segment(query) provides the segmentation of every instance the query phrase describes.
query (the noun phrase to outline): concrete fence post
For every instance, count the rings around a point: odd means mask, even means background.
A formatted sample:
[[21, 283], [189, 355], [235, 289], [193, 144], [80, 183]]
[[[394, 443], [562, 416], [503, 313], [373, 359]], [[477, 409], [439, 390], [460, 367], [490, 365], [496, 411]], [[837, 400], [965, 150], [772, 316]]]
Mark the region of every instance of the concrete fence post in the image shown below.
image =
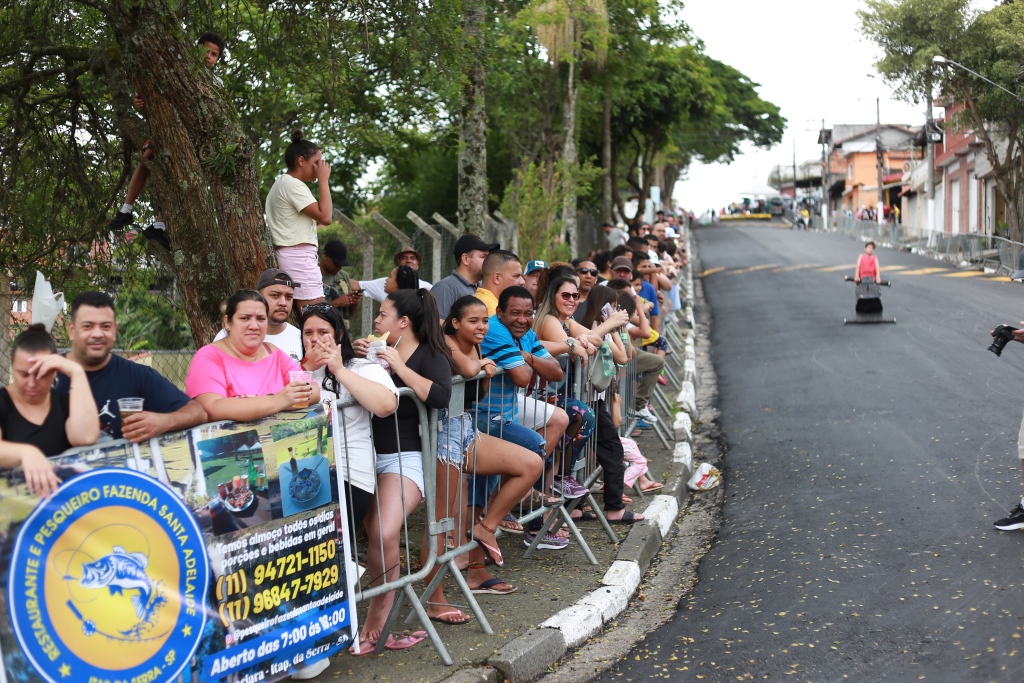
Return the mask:
[[404, 249], [412, 246], [411, 239], [376, 210], [371, 214], [371, 218], [384, 228], [389, 233], [399, 240], [399, 248]]
[[[372, 236], [361, 228], [353, 221], [336, 209], [334, 213], [335, 220], [343, 225], [360, 239], [363, 245], [363, 274], [361, 279], [369, 281], [373, 279], [374, 257], [374, 240]], [[372, 302], [364, 301], [360, 307], [361, 313], [361, 329], [364, 334], [369, 334], [372, 329]]]
[[441, 215], [439, 213], [435, 212], [432, 216], [438, 224], [445, 228], [450, 233], [457, 238], [462, 236], [457, 227], [455, 226]]
[[416, 214], [410, 210], [407, 215], [417, 228], [426, 234], [432, 240], [433, 282], [437, 284], [444, 276], [442, 272], [442, 237], [440, 233], [428, 224]]

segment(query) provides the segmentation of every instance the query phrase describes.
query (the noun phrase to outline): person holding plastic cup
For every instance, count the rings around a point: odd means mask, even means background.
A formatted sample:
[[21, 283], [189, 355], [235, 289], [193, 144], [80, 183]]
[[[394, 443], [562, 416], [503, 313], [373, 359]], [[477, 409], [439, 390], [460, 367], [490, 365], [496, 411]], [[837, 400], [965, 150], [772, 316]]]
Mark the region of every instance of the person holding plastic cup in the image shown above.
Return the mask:
[[293, 380], [289, 373], [303, 370], [295, 361], [275, 346], [265, 341], [270, 306], [257, 290], [239, 290], [228, 300], [224, 320], [227, 337], [199, 349], [191, 362], [185, 382], [185, 393], [197, 401], [206, 411], [211, 421], [220, 420], [244, 421], [257, 419], [299, 406], [306, 406], [320, 400], [320, 388], [307, 377]]

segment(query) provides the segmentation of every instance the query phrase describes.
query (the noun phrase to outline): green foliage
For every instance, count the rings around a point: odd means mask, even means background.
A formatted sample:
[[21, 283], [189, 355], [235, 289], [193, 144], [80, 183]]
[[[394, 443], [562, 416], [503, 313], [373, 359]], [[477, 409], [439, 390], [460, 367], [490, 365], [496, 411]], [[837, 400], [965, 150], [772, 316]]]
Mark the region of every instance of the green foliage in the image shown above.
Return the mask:
[[935, 55], [951, 56], [959, 51], [966, 29], [972, 18], [968, 0], [864, 0], [864, 8], [856, 12], [861, 21], [861, 33], [881, 47], [883, 55], [876, 65], [879, 72], [890, 82], [897, 86], [896, 94], [906, 100], [916, 103], [927, 97], [934, 74], [932, 60]]
[[[863, 32], [883, 49], [883, 56], [876, 65], [884, 77], [898, 86], [897, 93], [914, 103], [931, 95], [934, 83], [941, 94], [951, 96], [955, 105], [964, 105], [963, 113], [947, 116], [947, 124], [971, 129], [980, 140], [993, 168], [993, 176], [1007, 203], [1008, 230], [1012, 240], [1024, 239], [1024, 172], [1018, 159], [1024, 143], [1024, 110], [1019, 100], [975, 75], [972, 71], [1020, 95], [1024, 94], [1019, 78], [1021, 65], [1024, 61], [1024, 2], [1005, 2], [982, 14], [974, 12], [967, 0], [866, 0], [866, 9], [859, 11]], [[945, 57], [948, 62], [945, 66], [932, 63], [936, 54]]]

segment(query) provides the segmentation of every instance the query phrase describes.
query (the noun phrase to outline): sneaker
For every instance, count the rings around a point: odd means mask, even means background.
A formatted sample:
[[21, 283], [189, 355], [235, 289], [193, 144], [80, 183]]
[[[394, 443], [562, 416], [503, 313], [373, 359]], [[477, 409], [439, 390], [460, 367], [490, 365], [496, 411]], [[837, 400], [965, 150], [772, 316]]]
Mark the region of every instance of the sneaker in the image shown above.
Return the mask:
[[589, 490], [583, 486], [571, 476], [564, 476], [561, 480], [555, 479], [551, 486], [553, 493], [560, 495], [568, 499], [576, 499], [584, 496], [588, 494]]
[[653, 427], [653, 423], [648, 422], [644, 420], [639, 420], [636, 426], [639, 429], [650, 429]]
[[998, 520], [993, 524], [997, 529], [1005, 531], [1024, 529], [1024, 506], [1019, 501], [1015, 508], [1011, 511], [1007, 517]]
[[645, 421], [652, 424], [658, 421], [657, 415], [656, 417], [650, 409], [648, 405], [643, 408], [635, 411], [635, 415]]
[[327, 669], [329, 668], [331, 663], [330, 658], [325, 658], [321, 660], [296, 671], [291, 676], [291, 680], [309, 680], [317, 677]]
[[[565, 538], [560, 538], [553, 534], [547, 532], [537, 546], [538, 549], [555, 550], [564, 550], [569, 544], [569, 540]], [[524, 546], [528, 548], [531, 546], [537, 534], [533, 533], [526, 533], [524, 539]]]
[[151, 225], [142, 230], [142, 234], [146, 239], [160, 244], [169, 251], [171, 247], [170, 242], [165, 230], [161, 230]]
[[126, 212], [118, 211], [108, 224], [109, 229], [123, 229], [132, 223], [133, 217], [132, 211]]

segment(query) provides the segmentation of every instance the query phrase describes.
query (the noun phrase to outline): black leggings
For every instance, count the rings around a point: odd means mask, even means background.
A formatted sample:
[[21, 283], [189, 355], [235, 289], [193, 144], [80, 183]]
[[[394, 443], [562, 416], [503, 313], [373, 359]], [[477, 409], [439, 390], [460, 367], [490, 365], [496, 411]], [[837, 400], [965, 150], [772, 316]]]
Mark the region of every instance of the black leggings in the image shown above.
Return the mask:
[[596, 442], [596, 457], [603, 470], [604, 490], [604, 511], [623, 510], [624, 506], [623, 500], [625, 464], [623, 447], [611, 416], [607, 409], [605, 400], [597, 402], [596, 413], [597, 422], [595, 438]]

